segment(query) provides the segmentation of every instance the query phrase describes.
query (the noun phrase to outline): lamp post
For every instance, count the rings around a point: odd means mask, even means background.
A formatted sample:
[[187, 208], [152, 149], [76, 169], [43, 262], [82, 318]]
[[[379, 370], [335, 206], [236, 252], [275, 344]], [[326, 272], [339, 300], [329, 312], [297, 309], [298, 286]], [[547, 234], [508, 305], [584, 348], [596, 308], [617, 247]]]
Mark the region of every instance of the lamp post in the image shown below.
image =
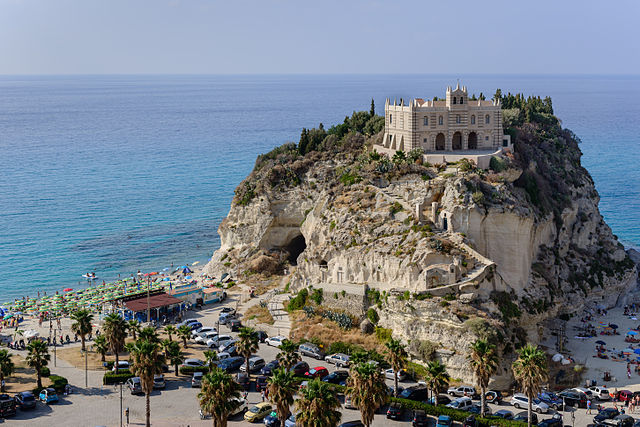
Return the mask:
[[86, 350], [84, 350], [85, 366], [85, 388], [88, 388], [88, 351]]
[[148, 276], [147, 281], [147, 322], [151, 323], [150, 312], [150, 279]]

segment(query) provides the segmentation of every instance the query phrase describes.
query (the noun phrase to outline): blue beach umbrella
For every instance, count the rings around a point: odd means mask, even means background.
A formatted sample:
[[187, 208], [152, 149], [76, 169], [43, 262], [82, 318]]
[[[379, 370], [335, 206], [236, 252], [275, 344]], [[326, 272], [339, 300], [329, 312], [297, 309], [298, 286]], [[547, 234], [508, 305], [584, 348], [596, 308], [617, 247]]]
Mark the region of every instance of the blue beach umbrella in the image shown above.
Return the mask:
[[629, 335], [637, 335], [638, 333], [637, 331], [631, 330], [626, 333]]
[[635, 349], [634, 352], [635, 354], [639, 354], [640, 356], [640, 347], [639, 349]]

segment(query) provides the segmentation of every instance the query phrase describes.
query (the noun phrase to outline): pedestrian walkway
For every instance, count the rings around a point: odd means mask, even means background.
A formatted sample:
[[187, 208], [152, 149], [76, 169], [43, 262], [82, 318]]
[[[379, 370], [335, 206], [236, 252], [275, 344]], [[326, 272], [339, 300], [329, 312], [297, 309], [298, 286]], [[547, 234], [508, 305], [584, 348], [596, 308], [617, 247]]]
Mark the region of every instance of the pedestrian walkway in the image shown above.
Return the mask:
[[291, 321], [288, 313], [284, 308], [284, 302], [289, 300], [291, 294], [288, 293], [284, 294], [278, 294], [273, 296], [268, 303], [268, 309], [275, 321], [271, 327], [272, 331], [272, 334], [281, 335], [288, 338], [291, 330]]

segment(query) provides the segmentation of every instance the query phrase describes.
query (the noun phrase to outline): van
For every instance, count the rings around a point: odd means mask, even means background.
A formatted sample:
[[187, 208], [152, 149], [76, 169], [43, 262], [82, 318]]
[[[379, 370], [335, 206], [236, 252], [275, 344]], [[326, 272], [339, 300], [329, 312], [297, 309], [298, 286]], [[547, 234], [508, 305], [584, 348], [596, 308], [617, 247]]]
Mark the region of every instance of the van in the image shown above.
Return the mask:
[[299, 346], [298, 351], [303, 355], [315, 358], [322, 361], [325, 355], [323, 351], [319, 347], [314, 344], [310, 343], [304, 343]]
[[473, 403], [470, 397], [459, 397], [447, 405], [446, 404], [447, 407], [459, 410], [466, 410], [470, 409], [473, 405]]

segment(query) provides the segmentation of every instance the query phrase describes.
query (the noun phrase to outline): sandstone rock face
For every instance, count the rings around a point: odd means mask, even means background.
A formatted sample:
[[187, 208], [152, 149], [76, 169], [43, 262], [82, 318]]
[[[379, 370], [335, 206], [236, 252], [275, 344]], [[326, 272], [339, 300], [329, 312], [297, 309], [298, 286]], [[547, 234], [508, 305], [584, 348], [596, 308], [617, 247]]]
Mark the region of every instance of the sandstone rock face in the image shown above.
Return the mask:
[[467, 318], [486, 318], [501, 338], [498, 343], [502, 359], [496, 386], [507, 386], [512, 379], [509, 366], [517, 346], [527, 341], [539, 342], [541, 322], [563, 313], [579, 313], [584, 305], [614, 305], [636, 284], [637, 270], [599, 213], [597, 193], [587, 172], [576, 166], [576, 181], [571, 188], [572, 197], [559, 214], [545, 213], [534, 207], [525, 192], [513, 183], [523, 172], [511, 167], [498, 182], [485, 181], [473, 171], [453, 174], [434, 171], [430, 177], [413, 175], [356, 182], [349, 185], [336, 184], [335, 175], [353, 163], [336, 160], [318, 162], [303, 176], [299, 185], [261, 194], [246, 205], [234, 204], [219, 228], [221, 244], [204, 271], [217, 277], [263, 251], [279, 252], [284, 263], [287, 258], [292, 272], [290, 286], [293, 291], [309, 286], [324, 289], [325, 300], [355, 315], [364, 316], [367, 290], [378, 293], [379, 326], [392, 329], [394, 336], [404, 341], [427, 340], [438, 344], [437, 356], [447, 364], [450, 374], [467, 382], [474, 381], [467, 362], [467, 349], [480, 333], [465, 326]]

